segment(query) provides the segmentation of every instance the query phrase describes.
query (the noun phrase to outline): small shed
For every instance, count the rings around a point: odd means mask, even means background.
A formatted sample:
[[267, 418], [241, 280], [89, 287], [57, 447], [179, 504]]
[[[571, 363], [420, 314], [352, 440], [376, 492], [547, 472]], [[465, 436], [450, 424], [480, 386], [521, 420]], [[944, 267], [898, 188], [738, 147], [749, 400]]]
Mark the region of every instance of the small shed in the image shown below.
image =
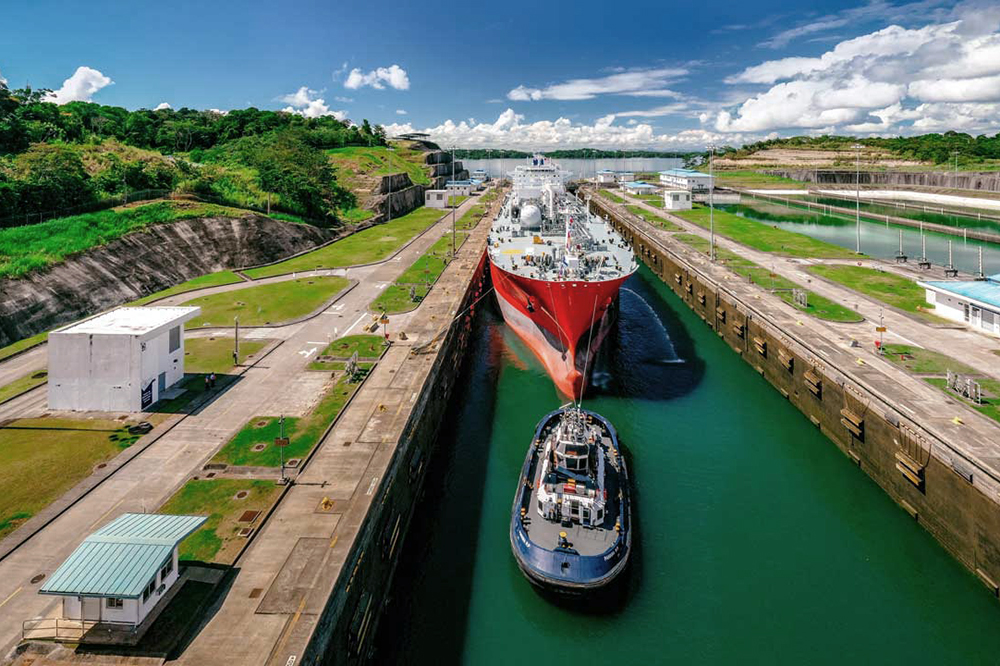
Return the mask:
[[927, 281], [917, 283], [924, 288], [927, 303], [933, 305], [933, 313], [950, 320], [966, 324], [977, 330], [993, 335], [1000, 336], [1000, 274], [995, 274], [983, 280], [963, 281]]
[[663, 194], [664, 200], [664, 209], [669, 210], [687, 210], [692, 209], [692, 198], [690, 190], [681, 190], [673, 189], [671, 190], [664, 190]]
[[83, 623], [86, 632], [101, 625], [119, 629], [123, 634], [130, 635], [148, 619], [155, 619], [179, 579], [178, 562], [178, 545], [206, 521], [206, 517], [196, 516], [125, 513], [87, 537], [56, 570], [40, 588], [39, 594], [62, 597], [62, 619]]
[[467, 179], [465, 180], [450, 180], [446, 182], [446, 188], [450, 196], [470, 196], [473, 188], [473, 184], [471, 180]]
[[617, 182], [617, 176], [615, 171], [606, 169], [604, 169], [597, 172], [597, 182], [600, 184], [612, 184]]
[[147, 409], [184, 377], [184, 323], [200, 314], [200, 307], [123, 307], [53, 331], [48, 337], [48, 406], [54, 410], [136, 412]]
[[650, 194], [655, 192], [657, 188], [655, 185], [641, 181], [633, 181], [631, 182], [626, 182], [622, 183], [621, 188], [626, 192], [630, 194]]
[[635, 180], [635, 173], [628, 171], [620, 171], [616, 173], [616, 178], [619, 183], [624, 183], [631, 182]]
[[431, 208], [446, 208], [448, 203], [448, 198], [449, 194], [448, 190], [442, 189], [434, 189], [430, 190], [425, 190], [425, 206]]

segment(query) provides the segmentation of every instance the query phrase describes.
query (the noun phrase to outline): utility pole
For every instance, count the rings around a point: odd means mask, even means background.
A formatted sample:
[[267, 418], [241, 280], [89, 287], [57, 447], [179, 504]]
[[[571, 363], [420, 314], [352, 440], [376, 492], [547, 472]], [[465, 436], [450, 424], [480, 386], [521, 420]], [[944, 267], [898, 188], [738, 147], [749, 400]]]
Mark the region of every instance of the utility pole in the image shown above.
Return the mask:
[[860, 216], [860, 153], [861, 145], [856, 143], [854, 147], [856, 150], [856, 252], [861, 255], [861, 239]]
[[954, 158], [954, 173], [957, 177], [958, 169], [957, 163], [958, 161], [958, 157], [960, 153], [960, 151], [956, 150], [952, 150], [952, 154]]
[[283, 453], [284, 447], [284, 418], [282, 414], [279, 419], [279, 437], [281, 441], [279, 448], [281, 475], [281, 483], [284, 484], [286, 480], [285, 478], [284, 457]]
[[387, 222], [391, 222], [391, 212], [392, 179], [392, 175], [391, 172], [388, 176], [388, 184], [387, 207]]
[[709, 145], [710, 153], [709, 163], [710, 169], [709, 192], [710, 214], [710, 260], [714, 262], [716, 259], [715, 236], [714, 231], [714, 156], [715, 144]]
[[[454, 259], [456, 255], [456, 213], [457, 205], [452, 205], [452, 247], [451, 258]], [[455, 180], [455, 169], [454, 146], [452, 148], [452, 184]]]
[[238, 315], [234, 319], [235, 326], [234, 329], [234, 349], [233, 354], [234, 366], [239, 366], [239, 338]]

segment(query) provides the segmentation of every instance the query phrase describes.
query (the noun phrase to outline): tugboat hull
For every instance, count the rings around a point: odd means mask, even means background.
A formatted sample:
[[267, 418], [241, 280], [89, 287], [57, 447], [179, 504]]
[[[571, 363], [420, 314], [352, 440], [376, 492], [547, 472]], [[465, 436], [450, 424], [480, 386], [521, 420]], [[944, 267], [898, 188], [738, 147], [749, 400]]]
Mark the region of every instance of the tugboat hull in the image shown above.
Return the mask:
[[[561, 409], [548, 414], [539, 424], [522, 469], [521, 484], [515, 495], [511, 517], [510, 540], [513, 555], [521, 571], [531, 583], [546, 591], [562, 595], [585, 595], [608, 587], [627, 567], [631, 550], [631, 517], [629, 485], [625, 462], [618, 449], [617, 435], [609, 422], [593, 412], [584, 412], [604, 427], [609, 434], [616, 456], [617, 471], [616, 486], [620, 491], [616, 514], [609, 522], [615, 528], [607, 529], [597, 526], [564, 528], [563, 524], [546, 521], [534, 512], [533, 484], [524, 483], [525, 479], [533, 479], [540, 458], [540, 443], [546, 429], [566, 410]], [[566, 534], [565, 529], [578, 534], [568, 538], [588, 545], [586, 552], [567, 539], [563, 547], [551, 539], [554, 533]], [[593, 543], [602, 543], [606, 546], [592, 547]]]

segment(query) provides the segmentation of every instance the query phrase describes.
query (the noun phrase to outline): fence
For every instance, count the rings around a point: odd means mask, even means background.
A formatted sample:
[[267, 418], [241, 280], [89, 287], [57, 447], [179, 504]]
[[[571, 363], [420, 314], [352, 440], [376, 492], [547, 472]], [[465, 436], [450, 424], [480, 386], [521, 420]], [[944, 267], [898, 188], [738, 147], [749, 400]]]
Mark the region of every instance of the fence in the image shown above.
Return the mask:
[[134, 624], [107, 621], [77, 620], [61, 618], [36, 618], [22, 621], [22, 640], [50, 640], [80, 642], [85, 636], [88, 643], [119, 643], [128, 642], [130, 638], [136, 634], [137, 628]]

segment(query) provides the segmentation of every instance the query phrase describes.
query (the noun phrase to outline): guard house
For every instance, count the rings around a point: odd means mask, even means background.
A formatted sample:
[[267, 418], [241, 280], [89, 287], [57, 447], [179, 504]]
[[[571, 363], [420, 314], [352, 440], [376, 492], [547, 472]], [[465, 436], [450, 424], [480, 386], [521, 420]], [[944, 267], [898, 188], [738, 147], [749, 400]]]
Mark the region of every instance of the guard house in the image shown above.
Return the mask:
[[434, 190], [425, 190], [425, 206], [431, 208], [447, 208], [449, 190], [439, 189]]
[[597, 182], [600, 184], [612, 184], [617, 182], [616, 172], [608, 169], [604, 169], [597, 172]]
[[200, 314], [199, 307], [124, 307], [56, 330], [49, 335], [48, 350], [49, 369], [48, 382], [48, 407], [53, 410], [139, 412], [148, 408], [184, 378], [184, 323]]
[[659, 177], [660, 183], [672, 189], [685, 189], [689, 191], [708, 191], [714, 185], [714, 177], [704, 173], [688, 169], [677, 168], [660, 172]]
[[692, 209], [692, 196], [690, 190], [680, 190], [674, 189], [672, 190], [664, 190], [663, 194], [664, 200], [664, 210], [687, 210]]
[[62, 597], [62, 618], [53, 622], [35, 621], [27, 623], [25, 632], [30, 637], [47, 631], [51, 637], [87, 641], [89, 636], [100, 642], [133, 643], [137, 641], [179, 588], [178, 545], [206, 521], [206, 517], [194, 516], [125, 513], [86, 538], [41, 586], [39, 594]]
[[936, 315], [968, 325], [977, 330], [1000, 337], [1000, 274], [995, 274], [983, 280], [967, 281], [937, 281], [917, 282], [926, 292], [926, 301], [934, 306], [933, 311]]

